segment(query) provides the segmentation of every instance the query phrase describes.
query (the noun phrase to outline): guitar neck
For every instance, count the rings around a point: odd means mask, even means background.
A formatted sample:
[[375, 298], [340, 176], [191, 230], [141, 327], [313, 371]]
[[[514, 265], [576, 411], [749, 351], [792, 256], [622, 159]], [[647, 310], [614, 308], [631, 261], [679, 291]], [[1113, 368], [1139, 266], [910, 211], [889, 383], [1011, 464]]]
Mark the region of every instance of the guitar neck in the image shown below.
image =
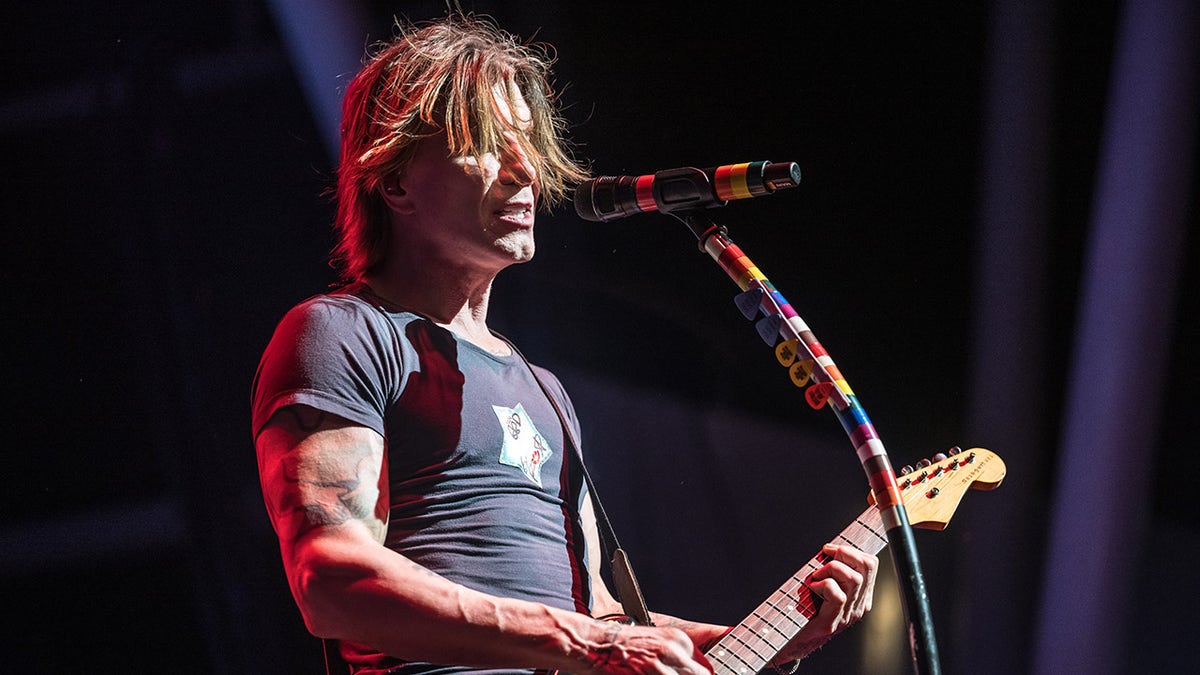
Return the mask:
[[[811, 574], [831, 560], [822, 552], [811, 559], [741, 622], [705, 653], [716, 675], [750, 675], [764, 669], [810, 620], [816, 613], [820, 605], [820, 597], [806, 584]], [[886, 533], [877, 509], [872, 506], [837, 536], [834, 542], [851, 545], [873, 555], [879, 553], [887, 544]]]

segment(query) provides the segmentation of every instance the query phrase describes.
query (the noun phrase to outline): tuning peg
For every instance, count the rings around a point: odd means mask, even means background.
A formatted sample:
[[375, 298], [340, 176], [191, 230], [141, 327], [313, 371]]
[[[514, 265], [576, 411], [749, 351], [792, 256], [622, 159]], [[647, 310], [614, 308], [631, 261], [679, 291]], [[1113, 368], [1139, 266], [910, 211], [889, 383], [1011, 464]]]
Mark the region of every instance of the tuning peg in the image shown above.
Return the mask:
[[932, 458], [934, 462], [941, 462], [949, 458], [945, 453], [936, 453]]
[[900, 469], [900, 475], [908, 475], [914, 471], [914, 467], [910, 465], [906, 465]]
[[920, 460], [917, 464], [917, 468], [924, 468], [929, 466], [933, 463], [928, 458]]
[[947, 455], [954, 456], [962, 452], [962, 448], [959, 446], [954, 446], [949, 449]]

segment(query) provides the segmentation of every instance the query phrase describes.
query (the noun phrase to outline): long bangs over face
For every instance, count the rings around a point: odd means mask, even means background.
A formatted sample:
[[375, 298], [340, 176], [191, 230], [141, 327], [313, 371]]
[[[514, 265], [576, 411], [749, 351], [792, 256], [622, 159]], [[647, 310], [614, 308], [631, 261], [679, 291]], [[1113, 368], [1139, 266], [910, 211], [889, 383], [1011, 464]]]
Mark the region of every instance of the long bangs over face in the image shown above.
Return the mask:
[[[556, 101], [549, 82], [552, 58], [547, 45], [520, 44], [517, 38], [485, 20], [468, 16], [453, 16], [421, 27], [398, 25], [398, 35], [379, 49], [347, 89], [343, 111], [341, 159], [338, 174], [337, 228], [341, 234], [334, 261], [342, 263], [344, 277], [357, 280], [380, 265], [387, 248], [388, 211], [377, 191], [385, 180], [403, 173], [421, 139], [445, 132], [451, 155], [480, 157], [509, 145], [504, 134], [513, 134], [536, 169], [543, 203], [547, 208], [563, 200], [569, 184], [588, 178], [584, 169], [570, 156], [563, 138], [565, 123], [556, 110]], [[514, 99], [514, 88], [524, 98], [530, 118], [521, 120], [508, 113], [523, 110]], [[508, 104], [508, 112], [498, 103], [500, 99]]]

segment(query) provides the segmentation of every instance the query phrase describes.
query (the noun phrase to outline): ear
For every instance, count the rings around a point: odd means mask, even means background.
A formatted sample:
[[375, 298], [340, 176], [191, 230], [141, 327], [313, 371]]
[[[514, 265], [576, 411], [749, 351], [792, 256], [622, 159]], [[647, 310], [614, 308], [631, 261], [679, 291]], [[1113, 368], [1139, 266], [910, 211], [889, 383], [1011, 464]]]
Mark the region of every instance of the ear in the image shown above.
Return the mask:
[[398, 178], [392, 178], [381, 184], [379, 191], [384, 201], [390, 209], [398, 213], [407, 214], [411, 214], [414, 209], [412, 202], [404, 188], [400, 184]]

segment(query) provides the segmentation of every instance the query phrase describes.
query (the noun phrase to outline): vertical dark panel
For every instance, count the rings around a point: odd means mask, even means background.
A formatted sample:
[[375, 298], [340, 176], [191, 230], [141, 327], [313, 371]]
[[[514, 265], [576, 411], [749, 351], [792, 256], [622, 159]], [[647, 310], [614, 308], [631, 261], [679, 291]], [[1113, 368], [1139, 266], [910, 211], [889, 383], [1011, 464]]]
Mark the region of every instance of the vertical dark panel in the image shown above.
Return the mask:
[[1124, 610], [1140, 598], [1135, 580], [1149, 508], [1148, 478], [1153, 461], [1174, 317], [1176, 284], [1181, 262], [1195, 145], [1196, 9], [1186, 2], [1128, 2], [1122, 15], [1091, 231], [1089, 235], [1061, 440], [1061, 455], [1053, 499], [1049, 545], [1036, 638], [1034, 673], [1070, 672], [1113, 673], [1122, 671], [1129, 632]]
[[1027, 630], [1035, 599], [1025, 584], [1039, 573], [1037, 515], [1045, 498], [1035, 477], [1047, 469], [1047, 433], [1053, 414], [1047, 410], [1051, 385], [1046, 344], [1050, 326], [1047, 288], [1050, 244], [1049, 211], [1054, 40], [1052, 6], [1036, 0], [992, 3], [982, 164], [971, 345], [969, 427], [970, 442], [996, 450], [1017, 476], [1000, 491], [973, 505], [972, 531], [958, 542], [963, 564], [959, 567], [955, 615], [947, 618], [951, 672], [1008, 674], [1022, 672], [1027, 659]]

